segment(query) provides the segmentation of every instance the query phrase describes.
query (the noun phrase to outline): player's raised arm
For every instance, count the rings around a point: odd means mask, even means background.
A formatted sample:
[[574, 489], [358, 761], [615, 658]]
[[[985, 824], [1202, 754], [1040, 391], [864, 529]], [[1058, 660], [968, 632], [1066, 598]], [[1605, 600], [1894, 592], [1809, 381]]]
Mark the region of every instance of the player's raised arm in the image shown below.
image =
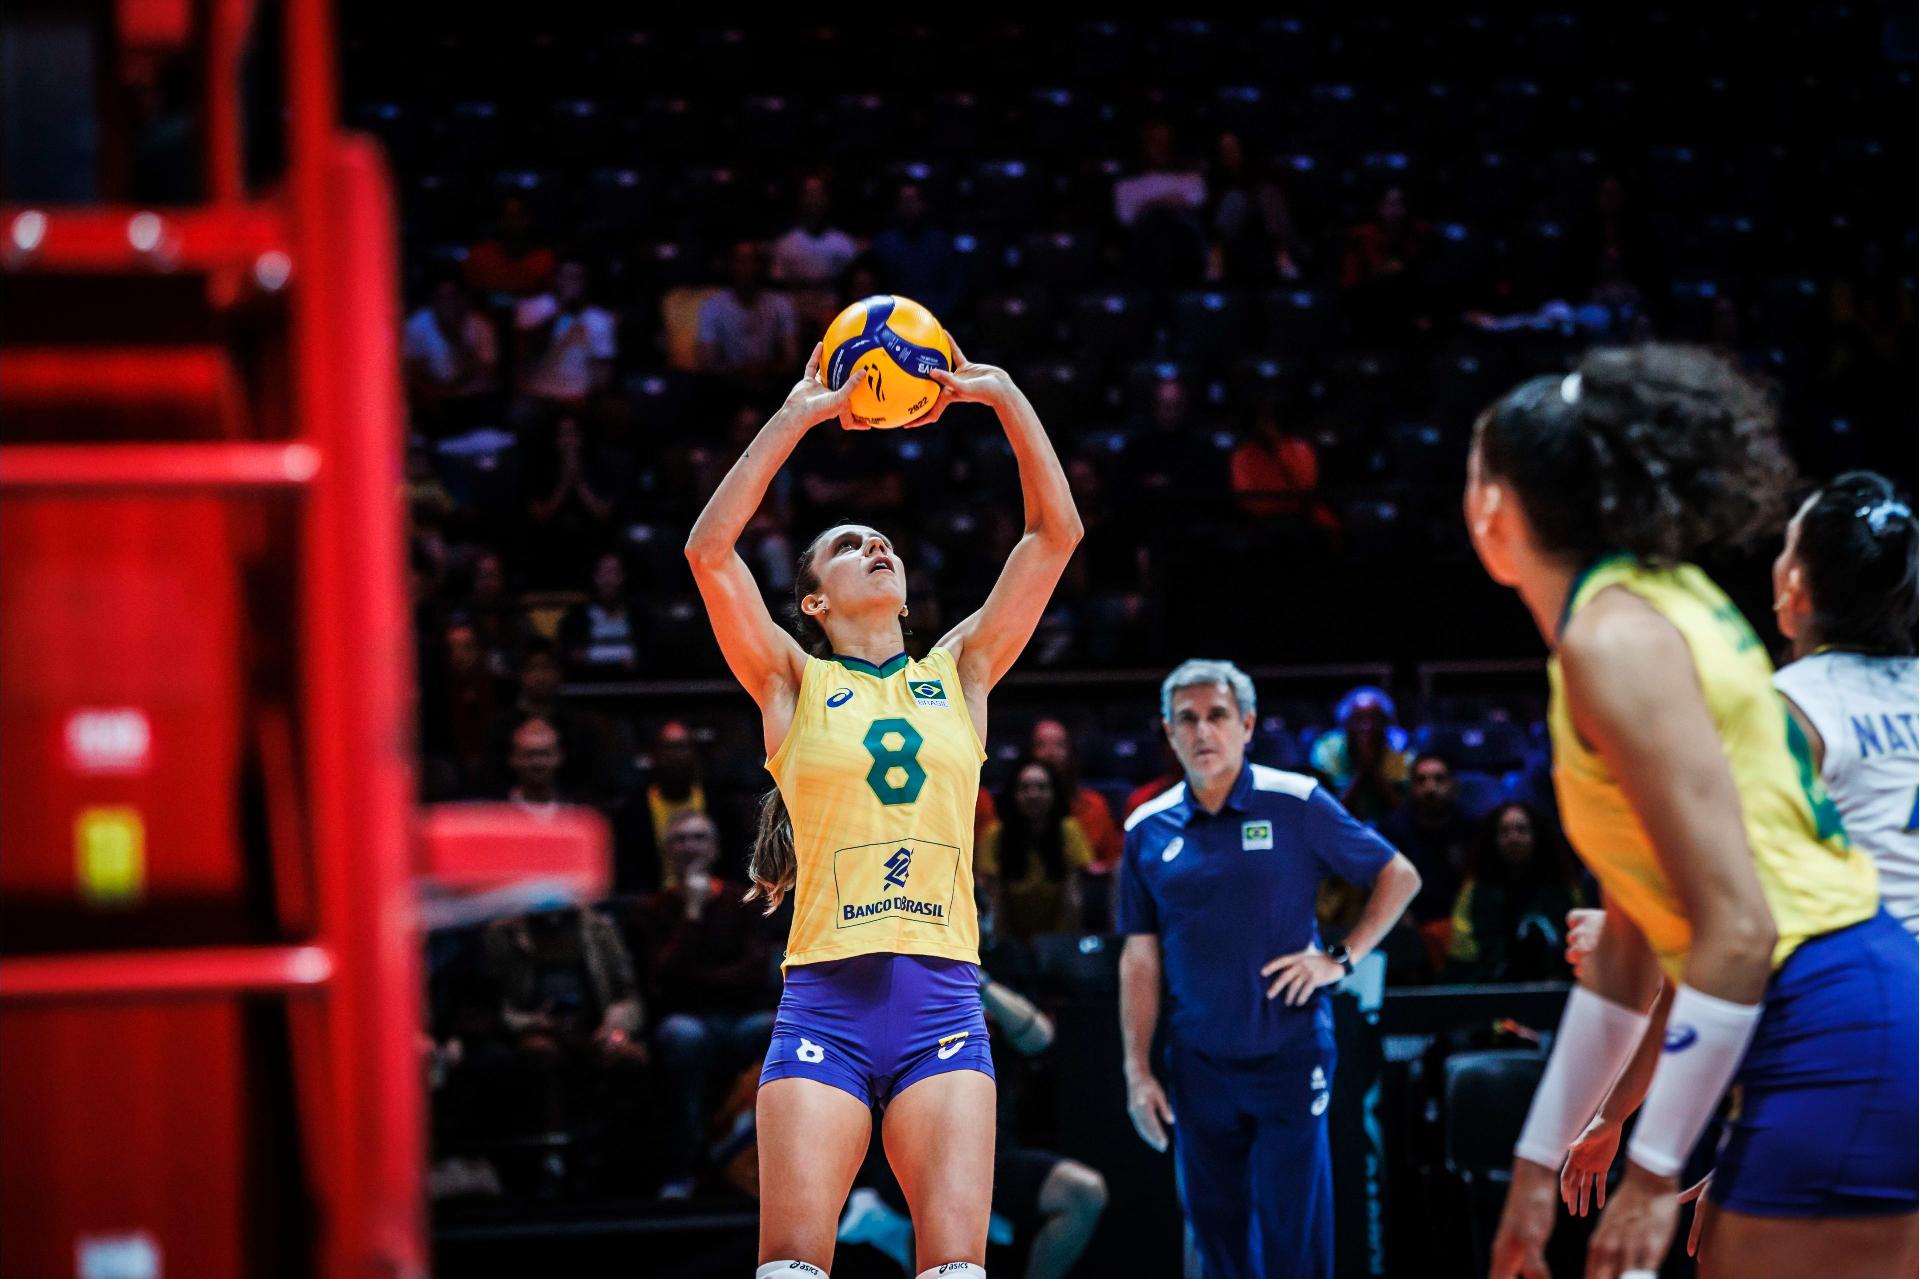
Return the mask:
[[943, 387], [939, 400], [923, 421], [935, 420], [950, 402], [979, 402], [994, 407], [1017, 457], [1026, 527], [983, 606], [956, 626], [939, 644], [952, 654], [965, 681], [984, 690], [995, 686], [1023, 651], [1046, 608], [1054, 588], [1084, 531], [1063, 469], [1035, 409], [1003, 369], [969, 362], [954, 344], [955, 372], [933, 371], [930, 376]]
[[759, 507], [772, 480], [804, 434], [816, 424], [844, 414], [851, 386], [829, 392], [817, 378], [821, 349], [816, 345], [802, 378], [722, 480], [692, 528], [685, 550], [721, 649], [730, 669], [764, 712], [784, 694], [790, 698], [804, 667], [804, 654], [792, 636], [773, 619], [746, 563], [736, 551], [736, 541]]

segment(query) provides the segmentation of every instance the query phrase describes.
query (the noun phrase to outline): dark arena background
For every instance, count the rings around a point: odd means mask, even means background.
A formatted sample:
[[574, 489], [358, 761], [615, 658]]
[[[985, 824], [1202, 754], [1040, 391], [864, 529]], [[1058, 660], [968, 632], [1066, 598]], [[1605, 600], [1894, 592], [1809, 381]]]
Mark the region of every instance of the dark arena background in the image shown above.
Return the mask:
[[[1158, 681], [1186, 657], [1230, 658], [1258, 685], [1253, 759], [1338, 784], [1358, 816], [1438, 851], [1414, 911], [1334, 998], [1340, 1055], [1332, 1105], [1339, 1275], [1482, 1275], [1512, 1146], [1570, 979], [1555, 929], [1596, 891], [1562, 850], [1547, 767], [1545, 650], [1527, 612], [1478, 566], [1460, 512], [1473, 419], [1499, 393], [1599, 346], [1655, 337], [1712, 346], [1768, 385], [1808, 483], [1859, 467], [1915, 478], [1915, 17], [1909, 5], [1316, 5], [1264, 18], [784, 18], [727, 27], [658, 8], [13, 0], [0, 13], [0, 1251], [8, 1279], [583, 1274], [747, 1276], [756, 1262], [753, 1097], [789, 918], [736, 905], [765, 776], [758, 714], [726, 670], [683, 552], [692, 522], [843, 305], [875, 293], [911, 296], [1030, 395], [1066, 468], [1087, 533], [1022, 659], [995, 694], [977, 835], [1007, 826], [1021, 760], [1044, 757], [1053, 815], [1085, 836], [1069, 929], [992, 928], [983, 966], [1053, 1021], [1051, 1046], [1001, 1065], [1001, 1138], [1078, 1162], [1076, 1211], [1099, 1217], [1073, 1275], [1180, 1275], [1183, 1233], [1171, 1162], [1136, 1138], [1124, 1108], [1112, 901], [1118, 823], [1173, 775], [1158, 726]], [[1022, 528], [1014, 456], [988, 411], [965, 407], [926, 430], [808, 435], [739, 544], [777, 615], [791, 606], [796, 555], [842, 518], [884, 530], [911, 569], [909, 649], [917, 656], [982, 601]], [[1473, 908], [1472, 871], [1510, 813], [1525, 813], [1543, 896], [1519, 922]], [[1772, 540], [1708, 564], [1770, 644]], [[988, 1269], [1024, 1274], [1034, 1223], [997, 1218]], [[837, 1277], [902, 1275], [882, 1246], [842, 1242]], [[1549, 1257], [1576, 1274], [1591, 1223], [1563, 1215]], [[1345, 742], [1385, 718], [1378, 762], [1355, 781]], [[1442, 758], [1448, 792], [1415, 801], [1414, 755]], [[688, 864], [716, 894], [701, 928], [683, 919]], [[1354, 901], [1327, 891], [1322, 927], [1351, 923]], [[1664, 1274], [1694, 1273], [1679, 1242]]]

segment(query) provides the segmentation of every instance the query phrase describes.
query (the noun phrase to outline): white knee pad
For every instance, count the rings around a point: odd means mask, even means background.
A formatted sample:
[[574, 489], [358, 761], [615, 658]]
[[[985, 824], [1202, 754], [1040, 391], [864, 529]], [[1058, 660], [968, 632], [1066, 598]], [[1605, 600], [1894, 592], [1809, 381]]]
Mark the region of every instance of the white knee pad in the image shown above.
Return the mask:
[[925, 1270], [915, 1279], [986, 1279], [986, 1272], [983, 1266], [967, 1262], [949, 1262]]
[[756, 1270], [755, 1279], [829, 1279], [827, 1272], [809, 1263], [795, 1260], [774, 1261], [763, 1264]]

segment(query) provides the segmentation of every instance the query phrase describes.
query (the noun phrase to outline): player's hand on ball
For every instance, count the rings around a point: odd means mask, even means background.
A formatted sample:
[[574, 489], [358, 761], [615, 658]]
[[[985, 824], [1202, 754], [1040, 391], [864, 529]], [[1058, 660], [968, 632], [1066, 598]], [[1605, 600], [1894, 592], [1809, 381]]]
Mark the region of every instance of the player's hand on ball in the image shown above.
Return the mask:
[[1582, 1217], [1586, 1216], [1590, 1208], [1605, 1207], [1607, 1176], [1621, 1139], [1620, 1124], [1596, 1115], [1571, 1147], [1560, 1177], [1561, 1196], [1569, 1212]]
[[1543, 1253], [1554, 1226], [1555, 1173], [1551, 1169], [1524, 1159], [1515, 1158], [1508, 1194], [1491, 1250], [1489, 1279], [1552, 1279]]
[[938, 420], [950, 404], [970, 402], [997, 405], [1011, 384], [1011, 378], [997, 366], [969, 362], [950, 333], [946, 336], [954, 358], [954, 370], [950, 372], [934, 369], [927, 375], [942, 387], [934, 404], [925, 414], [907, 424], [910, 429], [931, 424]]
[[1320, 951], [1310, 949], [1276, 958], [1262, 967], [1261, 975], [1272, 979], [1266, 995], [1270, 1000], [1284, 993], [1287, 1006], [1301, 1006], [1307, 1003], [1316, 989], [1339, 982], [1346, 974], [1343, 966]]
[[1618, 1279], [1622, 1274], [1638, 1270], [1656, 1274], [1663, 1261], [1677, 1222], [1679, 1203], [1675, 1179], [1659, 1177], [1629, 1162], [1612, 1204], [1604, 1212], [1588, 1246], [1587, 1279]]
[[1164, 1152], [1169, 1144], [1168, 1128], [1176, 1122], [1168, 1099], [1159, 1082], [1150, 1073], [1128, 1081], [1128, 1114], [1140, 1138], [1157, 1151]]
[[853, 422], [848, 407], [853, 387], [851, 379], [837, 391], [826, 388], [818, 377], [823, 345], [816, 342], [802, 377], [789, 392], [780, 410], [809, 427], [836, 417], [844, 429], [869, 429]]

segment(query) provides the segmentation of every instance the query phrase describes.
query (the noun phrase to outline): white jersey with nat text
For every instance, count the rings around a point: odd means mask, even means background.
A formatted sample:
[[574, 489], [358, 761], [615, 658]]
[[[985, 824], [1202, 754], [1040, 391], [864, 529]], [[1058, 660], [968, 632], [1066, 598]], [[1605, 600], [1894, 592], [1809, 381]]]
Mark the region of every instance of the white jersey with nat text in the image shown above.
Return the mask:
[[1823, 741], [1822, 779], [1837, 805], [1852, 843], [1869, 854], [1878, 868], [1884, 905], [1909, 931], [1920, 935], [1920, 675], [1913, 657], [1880, 657], [1839, 651], [1816, 654], [1781, 668], [1774, 682], [1812, 724]]

